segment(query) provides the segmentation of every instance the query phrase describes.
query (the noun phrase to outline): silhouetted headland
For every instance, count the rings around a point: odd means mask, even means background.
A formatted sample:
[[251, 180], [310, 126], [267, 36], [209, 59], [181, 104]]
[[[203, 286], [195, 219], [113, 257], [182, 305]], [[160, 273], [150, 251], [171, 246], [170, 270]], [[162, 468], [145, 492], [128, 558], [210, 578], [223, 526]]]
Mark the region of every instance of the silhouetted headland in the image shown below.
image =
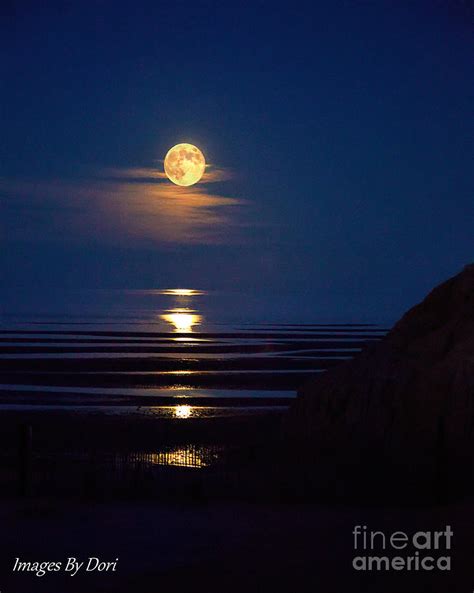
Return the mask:
[[398, 496], [402, 492], [410, 496], [418, 490], [440, 496], [463, 492], [472, 485], [474, 453], [474, 264], [469, 264], [462, 272], [435, 288], [422, 302], [410, 309], [381, 341], [370, 346], [351, 360], [314, 378], [301, 389], [291, 412], [289, 427], [290, 440], [304, 454], [299, 457], [306, 470], [306, 477], [315, 488], [347, 497], [357, 492], [371, 492], [375, 497]]

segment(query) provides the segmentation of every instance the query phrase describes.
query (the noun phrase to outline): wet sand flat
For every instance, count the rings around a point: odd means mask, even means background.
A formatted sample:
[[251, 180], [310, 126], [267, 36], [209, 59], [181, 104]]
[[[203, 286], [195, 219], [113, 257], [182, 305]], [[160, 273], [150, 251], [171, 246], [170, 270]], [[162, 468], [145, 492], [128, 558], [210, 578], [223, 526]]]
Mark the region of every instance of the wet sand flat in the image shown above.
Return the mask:
[[[275, 405], [270, 392], [288, 390], [288, 400], [295, 395], [297, 388], [314, 375], [338, 364], [379, 339], [386, 330], [380, 327], [360, 324], [332, 325], [321, 324], [293, 325], [263, 324], [257, 327], [237, 327], [216, 331], [137, 331], [138, 323], [129, 330], [99, 329], [101, 322], [49, 324], [30, 324], [25, 328], [5, 327], [0, 331], [0, 397], [2, 402], [13, 401], [16, 395], [24, 402], [29, 395], [32, 403], [44, 395], [50, 400], [59, 388], [89, 390], [101, 390], [101, 401], [108, 393], [112, 402], [120, 388], [135, 389], [138, 399], [146, 389], [175, 389], [178, 395], [193, 397], [193, 390], [208, 389], [208, 397], [219, 399], [221, 390], [236, 390], [235, 399], [241, 398], [244, 407], [258, 390], [269, 392], [266, 404]], [[78, 400], [71, 397], [69, 401], [73, 406]]]

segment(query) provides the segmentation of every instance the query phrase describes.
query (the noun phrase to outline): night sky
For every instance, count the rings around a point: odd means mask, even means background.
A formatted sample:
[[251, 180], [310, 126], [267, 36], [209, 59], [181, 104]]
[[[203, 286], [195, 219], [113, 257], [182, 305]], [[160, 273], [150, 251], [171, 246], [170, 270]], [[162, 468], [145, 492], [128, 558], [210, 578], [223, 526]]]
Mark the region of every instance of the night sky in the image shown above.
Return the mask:
[[[0, 176], [2, 235], [2, 273], [8, 309], [17, 297], [36, 296], [50, 287], [125, 288], [184, 287], [272, 294], [291, 292], [314, 302], [315, 310], [364, 311], [375, 316], [401, 312], [438, 283], [474, 259], [474, 209], [472, 175], [472, 35], [468, 2], [224, 2], [115, 2], [21, 2], [1, 3], [1, 137]], [[182, 193], [159, 175], [166, 150], [180, 141], [197, 144], [210, 164], [206, 180]]]

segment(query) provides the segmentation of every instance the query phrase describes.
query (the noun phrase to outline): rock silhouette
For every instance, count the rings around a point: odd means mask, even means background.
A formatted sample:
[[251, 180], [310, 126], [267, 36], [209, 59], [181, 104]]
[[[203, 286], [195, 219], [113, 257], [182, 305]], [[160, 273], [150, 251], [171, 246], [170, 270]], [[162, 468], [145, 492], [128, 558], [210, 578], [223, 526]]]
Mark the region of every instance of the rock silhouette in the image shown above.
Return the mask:
[[361, 353], [352, 360], [322, 374], [301, 389], [291, 414], [290, 434], [298, 443], [306, 464], [317, 464], [319, 483], [337, 485], [339, 489], [358, 488], [357, 479], [373, 486], [377, 484], [381, 492], [402, 486], [406, 491], [419, 486], [441, 492], [472, 482], [474, 450], [474, 264], [470, 264], [460, 273], [437, 287], [420, 303], [409, 310], [382, 340]]

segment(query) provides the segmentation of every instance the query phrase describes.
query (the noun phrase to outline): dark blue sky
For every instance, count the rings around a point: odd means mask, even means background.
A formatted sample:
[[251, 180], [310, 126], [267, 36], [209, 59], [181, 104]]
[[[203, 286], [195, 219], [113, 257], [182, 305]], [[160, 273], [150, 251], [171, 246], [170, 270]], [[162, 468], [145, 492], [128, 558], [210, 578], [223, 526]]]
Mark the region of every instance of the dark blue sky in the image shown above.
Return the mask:
[[[179, 285], [196, 288], [303, 293], [320, 310], [361, 310], [379, 316], [398, 312], [424, 295], [429, 288], [474, 259], [474, 208], [470, 164], [472, 160], [472, 46], [468, 2], [214, 2], [116, 2], [2, 2], [1, 31], [2, 57], [0, 187], [2, 195], [3, 277], [12, 294], [39, 291], [48, 286], [149, 288]], [[157, 190], [140, 179], [120, 181], [130, 170], [153, 171], [171, 145], [188, 140], [201, 148], [215, 169], [232, 174], [232, 179], [206, 185], [175, 209], [162, 179]]]

